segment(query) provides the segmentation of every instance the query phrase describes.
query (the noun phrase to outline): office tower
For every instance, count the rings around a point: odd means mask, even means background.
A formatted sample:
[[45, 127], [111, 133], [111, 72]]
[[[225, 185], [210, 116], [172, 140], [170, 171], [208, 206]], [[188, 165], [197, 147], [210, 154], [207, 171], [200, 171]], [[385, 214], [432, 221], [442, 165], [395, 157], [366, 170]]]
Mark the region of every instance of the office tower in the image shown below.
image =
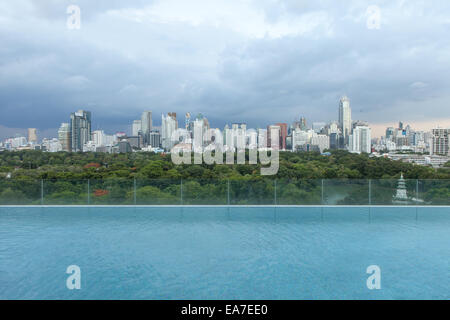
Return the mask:
[[38, 143], [37, 142], [37, 129], [35, 128], [29, 128], [28, 131], [28, 142], [34, 144]]
[[135, 120], [133, 121], [132, 130], [132, 136], [139, 136], [139, 132], [140, 134], [142, 131], [142, 120]]
[[[145, 111], [142, 113], [141, 120], [141, 132], [143, 136], [144, 144], [147, 145], [149, 144], [149, 136], [150, 132], [152, 129], [152, 112], [150, 111]], [[137, 134], [132, 133], [135, 136], [139, 135], [139, 133]]]
[[331, 150], [336, 150], [340, 148], [339, 139], [339, 134], [334, 132], [329, 134], [329, 145]]
[[61, 145], [62, 151], [70, 152], [71, 150], [71, 135], [70, 124], [68, 123], [62, 123], [58, 131], [58, 139]]
[[365, 126], [358, 126], [353, 129], [353, 133], [349, 137], [349, 151], [355, 153], [371, 153], [371, 130], [369, 127]]
[[160, 132], [156, 130], [152, 130], [150, 133], [150, 146], [154, 148], [159, 148], [161, 145], [161, 136]]
[[348, 138], [351, 133], [352, 125], [350, 102], [350, 101], [348, 97], [345, 96], [340, 99], [339, 110], [339, 124], [341, 131], [346, 143], [348, 143]]
[[177, 130], [178, 126], [178, 124], [176, 118], [176, 113], [168, 113], [168, 115], [166, 116], [162, 115], [161, 137], [161, 142], [162, 146], [166, 151], [170, 151], [170, 149], [174, 146], [176, 141], [172, 141], [172, 134]]
[[169, 111], [168, 116], [175, 120], [176, 124], [176, 129], [178, 129], [177, 114], [176, 112], [170, 112]]
[[325, 152], [323, 151], [329, 149], [330, 149], [330, 140], [329, 136], [322, 134], [314, 134], [311, 139], [311, 145], [316, 146], [318, 146], [321, 153]]
[[281, 150], [286, 150], [286, 146], [287, 128], [287, 124], [285, 123], [277, 123], [276, 126], [280, 127], [279, 148], [280, 147]]
[[432, 137], [431, 154], [434, 155], [446, 155], [444, 156], [450, 155], [450, 139], [449, 141], [450, 128], [448, 129], [437, 128], [432, 130]]
[[[280, 141], [281, 131], [281, 127], [277, 125], [269, 125], [267, 128], [267, 146], [275, 150], [279, 150], [280, 148]], [[277, 137], [278, 139], [277, 141], [273, 141], [272, 138], [274, 138]]]
[[132, 152], [132, 147], [130, 143], [127, 139], [122, 139], [124, 140], [119, 141], [117, 146], [118, 148], [118, 152], [121, 153], [127, 153]]
[[392, 140], [394, 136], [394, 131], [396, 130], [392, 127], [388, 127], [386, 130], [385, 136], [386, 140]]
[[83, 151], [83, 145], [87, 143], [87, 142], [91, 140], [91, 112], [87, 111], [80, 110], [74, 113], [71, 113], [70, 120], [71, 142], [71, 150], [74, 152]]
[[189, 112], [185, 114], [185, 128], [186, 130], [190, 130], [191, 115]]
[[300, 129], [303, 130], [307, 130], [307, 125], [306, 118], [304, 117], [300, 117]]
[[142, 113], [141, 120], [141, 129], [144, 134], [149, 133], [152, 129], [152, 112], [150, 111], [145, 111]]

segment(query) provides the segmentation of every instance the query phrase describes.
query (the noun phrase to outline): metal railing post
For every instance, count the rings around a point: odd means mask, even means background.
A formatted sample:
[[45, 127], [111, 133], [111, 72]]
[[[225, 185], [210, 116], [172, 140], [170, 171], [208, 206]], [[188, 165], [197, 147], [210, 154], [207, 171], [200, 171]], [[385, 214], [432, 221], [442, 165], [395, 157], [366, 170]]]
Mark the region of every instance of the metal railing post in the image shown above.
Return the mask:
[[90, 204], [90, 179], [88, 179], [87, 182], [87, 200], [89, 206]]
[[180, 185], [180, 197], [181, 205], [183, 205], [183, 181], [181, 178]]
[[321, 183], [321, 203], [323, 206], [324, 202], [324, 181], [322, 178]]
[[369, 179], [369, 204], [370, 206], [372, 201], [371, 200], [371, 179]]
[[44, 183], [42, 178], [41, 180], [41, 205], [45, 204], [44, 203]]
[[[416, 200], [420, 199], [419, 198], [419, 181], [420, 180], [416, 179]], [[416, 201], [417, 203], [419, 202], [417, 201]]]
[[137, 203], [137, 199], [136, 188], [136, 179], [135, 177], [133, 183], [134, 181], [134, 205], [138, 204]]
[[274, 183], [274, 204], [277, 205], [277, 181], [275, 178]]
[[230, 205], [230, 182], [228, 178], [227, 183], [227, 205]]

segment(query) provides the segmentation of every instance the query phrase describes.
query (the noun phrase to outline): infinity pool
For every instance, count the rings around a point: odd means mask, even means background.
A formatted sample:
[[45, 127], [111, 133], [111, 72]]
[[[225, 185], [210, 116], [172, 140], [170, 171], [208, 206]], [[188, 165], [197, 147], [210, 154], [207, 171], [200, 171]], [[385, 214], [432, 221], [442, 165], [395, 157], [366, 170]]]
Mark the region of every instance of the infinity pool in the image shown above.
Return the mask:
[[[50, 208], [2, 207], [0, 211], [0, 299], [450, 299], [450, 207], [424, 208], [312, 207], [300, 208], [188, 207], [178, 208], [130, 207]], [[66, 286], [66, 268], [75, 264], [81, 268], [81, 290], [69, 290]], [[375, 264], [381, 269], [381, 290], [369, 290], [366, 284], [368, 276], [366, 268]]]

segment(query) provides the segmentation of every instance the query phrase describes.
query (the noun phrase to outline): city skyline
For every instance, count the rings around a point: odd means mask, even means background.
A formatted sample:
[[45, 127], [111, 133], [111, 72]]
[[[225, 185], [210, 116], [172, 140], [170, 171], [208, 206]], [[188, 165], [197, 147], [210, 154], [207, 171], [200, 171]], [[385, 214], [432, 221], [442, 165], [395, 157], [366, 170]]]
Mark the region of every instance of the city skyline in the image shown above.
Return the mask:
[[[422, 121], [410, 122], [403, 119], [398, 119], [380, 123], [375, 123], [367, 121], [372, 131], [372, 138], [380, 138], [385, 135], [386, 128], [391, 127], [396, 127], [399, 122], [404, 122], [417, 130], [429, 132], [433, 129], [438, 128], [450, 128], [450, 119], [448, 122], [444, 120]], [[131, 115], [130, 119], [130, 123], [122, 125], [117, 125], [112, 128], [108, 125], [102, 126], [95, 122], [92, 130], [103, 130], [106, 132], [111, 134], [119, 132], [124, 132], [129, 135], [133, 135], [133, 118]], [[16, 136], [26, 136], [29, 129], [28, 127], [18, 128], [7, 128], [0, 123], [0, 140], [2, 140]], [[44, 130], [37, 129], [37, 135], [39, 139], [46, 138], [57, 138], [59, 126], [56, 126], [52, 128]], [[224, 124], [213, 127], [221, 128], [234, 123], [250, 123], [247, 121], [236, 121], [224, 122], [223, 120], [218, 122]], [[159, 116], [158, 116], [152, 126], [160, 128], [162, 123]], [[291, 121], [284, 121], [284, 123], [291, 124], [300, 119], [301, 115]], [[325, 123], [338, 122], [338, 114], [335, 119], [324, 121]], [[268, 123], [257, 126], [253, 126], [253, 128], [263, 128], [272, 123]], [[308, 127], [311, 127], [314, 122], [321, 122], [308, 120]], [[69, 121], [67, 119], [62, 119], [59, 124]], [[141, 114], [137, 113], [134, 117], [137, 117]], [[353, 119], [356, 120], [364, 120], [362, 119]], [[162, 111], [161, 115], [165, 113]], [[200, 111], [199, 114], [203, 114]]]
[[431, 6], [419, 1], [381, 1], [378, 5], [380, 24], [371, 28], [367, 2], [349, 1], [344, 5], [329, 1], [311, 4], [281, 0], [275, 6], [269, 2], [253, 1], [193, 1], [188, 4], [180, 0], [159, 1], [143, 4], [140, 0], [121, 3], [77, 1], [81, 14], [81, 28], [72, 30], [67, 27], [67, 2], [21, 0], [0, 5], [0, 37], [6, 50], [0, 52], [0, 107], [3, 115], [0, 124], [0, 137], [10, 136], [15, 129], [36, 127], [42, 132], [51, 129], [56, 136], [57, 126], [69, 112], [82, 108], [96, 114], [96, 124], [109, 132], [123, 130], [140, 111], [149, 109], [158, 116], [168, 110], [181, 114], [202, 112], [220, 128], [229, 123], [246, 121], [250, 127], [265, 126], [271, 122], [287, 122], [303, 114], [310, 122], [336, 120], [335, 101], [345, 94], [351, 97], [354, 119], [369, 119], [375, 137], [380, 135], [377, 126], [383, 127], [401, 120], [417, 128], [432, 123], [428, 130], [437, 125], [450, 126], [450, 95], [447, 88], [450, 84], [450, 41], [447, 36], [450, 7], [449, 2], [435, 1]]

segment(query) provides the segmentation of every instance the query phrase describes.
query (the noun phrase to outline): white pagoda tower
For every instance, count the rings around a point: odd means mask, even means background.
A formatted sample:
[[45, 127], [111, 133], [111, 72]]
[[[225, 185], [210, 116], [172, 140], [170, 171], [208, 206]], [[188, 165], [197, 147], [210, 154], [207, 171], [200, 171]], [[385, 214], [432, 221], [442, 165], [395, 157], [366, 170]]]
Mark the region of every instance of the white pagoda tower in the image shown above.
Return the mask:
[[402, 172], [400, 179], [398, 180], [398, 184], [396, 192], [396, 194], [393, 198], [393, 203], [398, 204], [406, 204], [408, 203], [408, 199], [406, 187], [405, 180]]

